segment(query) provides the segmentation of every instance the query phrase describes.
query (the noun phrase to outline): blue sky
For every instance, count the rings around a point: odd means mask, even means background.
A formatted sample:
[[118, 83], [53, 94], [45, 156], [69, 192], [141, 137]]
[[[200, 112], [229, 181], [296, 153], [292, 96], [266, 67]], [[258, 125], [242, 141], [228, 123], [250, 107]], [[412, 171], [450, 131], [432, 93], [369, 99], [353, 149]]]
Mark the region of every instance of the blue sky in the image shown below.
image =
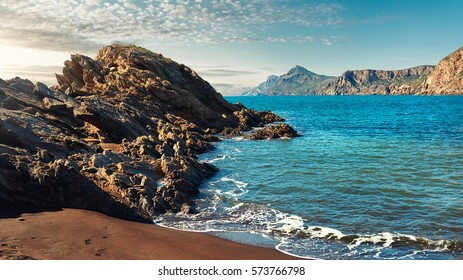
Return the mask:
[[397, 1], [311, 1], [271, 0], [267, 1], [211, 0], [81, 0], [61, 1], [1, 0], [0, 5], [0, 41], [0, 77], [4, 79], [18, 75], [35, 80], [41, 80], [51, 84], [55, 72], [60, 72], [61, 64], [68, 58], [70, 53], [82, 53], [93, 57], [102, 46], [116, 42], [138, 44], [191, 67], [224, 94], [236, 94], [265, 80], [271, 74], [281, 75], [297, 64], [321, 74], [338, 75], [349, 69], [400, 69], [423, 64], [434, 64], [453, 51], [463, 46], [463, 1], [452, 0], [434, 1]]

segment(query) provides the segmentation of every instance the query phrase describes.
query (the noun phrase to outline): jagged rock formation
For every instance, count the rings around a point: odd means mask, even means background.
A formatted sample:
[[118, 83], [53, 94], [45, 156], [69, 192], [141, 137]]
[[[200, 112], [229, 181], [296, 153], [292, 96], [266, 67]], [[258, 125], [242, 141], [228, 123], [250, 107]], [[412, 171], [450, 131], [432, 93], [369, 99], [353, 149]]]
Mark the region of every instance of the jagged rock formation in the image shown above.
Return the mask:
[[117, 217], [134, 220], [151, 220], [156, 214], [170, 211], [192, 213], [192, 198], [199, 192], [198, 187], [202, 180], [216, 173], [216, 167], [196, 161], [197, 155], [214, 149], [211, 143], [219, 140], [214, 134], [231, 131], [235, 134], [282, 119], [270, 112], [257, 112], [246, 108], [240, 104], [230, 104], [207, 83], [188, 67], [139, 47], [122, 45], [112, 45], [102, 49], [94, 59], [81, 55], [72, 55], [71, 60], [65, 62], [62, 75], [57, 75], [58, 85], [50, 89], [46, 85], [38, 83], [34, 86], [31, 82], [17, 78], [0, 83], [0, 204], [14, 206], [21, 204], [43, 207], [68, 207], [95, 210]]
[[[442, 60], [435, 66], [419, 66], [407, 69], [390, 71], [386, 70], [349, 70], [345, 72], [339, 77], [334, 78], [325, 76], [317, 75], [301, 67], [294, 68], [287, 74], [281, 76], [264, 92], [259, 93], [259, 95], [355, 95], [378, 94], [390, 95], [411, 94], [463, 94], [463, 47], [456, 51]], [[299, 72], [296, 81], [292, 78], [287, 78], [291, 72]]]

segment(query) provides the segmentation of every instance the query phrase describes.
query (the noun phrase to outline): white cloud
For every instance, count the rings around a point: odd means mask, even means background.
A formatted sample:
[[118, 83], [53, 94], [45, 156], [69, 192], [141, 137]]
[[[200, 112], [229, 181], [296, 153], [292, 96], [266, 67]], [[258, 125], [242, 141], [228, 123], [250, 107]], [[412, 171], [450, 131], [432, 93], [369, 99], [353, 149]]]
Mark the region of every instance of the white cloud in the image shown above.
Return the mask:
[[315, 37], [313, 36], [304, 36], [304, 38], [303, 39], [308, 42], [314, 42], [315, 41]]
[[328, 46], [331, 46], [335, 44], [339, 44], [343, 42], [348, 42], [349, 40], [347, 37], [343, 36], [335, 35], [331, 35], [333, 36], [324, 36], [321, 40], [322, 43]]
[[146, 0], [142, 1], [130, 0], [83, 0], [66, 1], [50, 0], [46, 1], [26, 0], [21, 1], [11, 0], [1, 0], [0, 5], [0, 27], [3, 31], [0, 36], [3, 43], [35, 48], [74, 51], [94, 51], [102, 46], [116, 41], [135, 43], [151, 40], [161, 41], [166, 44], [217, 43], [223, 42], [246, 43], [255, 41], [302, 42], [313, 42], [312, 37], [283, 36], [268, 39], [262, 32], [278, 25], [285, 24], [297, 26], [323, 26], [340, 24], [343, 20], [341, 16], [343, 8], [336, 4], [310, 4], [303, 3], [296, 7], [285, 1], [229, 0], [214, 0], [208, 1], [194, 0]]
[[330, 46], [334, 43], [329, 39], [325, 38], [321, 38], [323, 39], [321, 40], [323, 44], [328, 45], [326, 46]]
[[235, 76], [252, 75], [259, 74], [259, 72], [242, 70], [235, 70], [220, 68], [215, 68], [211, 69], [197, 70], [198, 74], [205, 77], [231, 77]]

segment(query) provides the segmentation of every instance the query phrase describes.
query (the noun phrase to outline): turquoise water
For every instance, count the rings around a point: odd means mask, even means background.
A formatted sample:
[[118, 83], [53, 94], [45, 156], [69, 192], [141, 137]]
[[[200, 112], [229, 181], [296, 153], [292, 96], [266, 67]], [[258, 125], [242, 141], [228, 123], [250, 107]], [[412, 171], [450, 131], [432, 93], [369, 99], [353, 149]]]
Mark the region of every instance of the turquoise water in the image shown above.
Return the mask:
[[208, 231], [220, 236], [242, 242], [277, 248], [295, 255], [328, 259], [463, 259], [463, 97], [385, 96], [321, 96], [317, 97], [228, 97], [229, 102], [242, 102], [245, 106], [258, 110], [270, 110], [284, 117], [303, 136], [295, 139], [252, 141], [237, 138], [218, 142], [216, 151], [204, 155], [201, 159], [220, 167], [220, 172], [204, 184], [196, 204], [200, 214], [191, 216], [167, 215], [160, 220], [166, 225], [183, 229]]

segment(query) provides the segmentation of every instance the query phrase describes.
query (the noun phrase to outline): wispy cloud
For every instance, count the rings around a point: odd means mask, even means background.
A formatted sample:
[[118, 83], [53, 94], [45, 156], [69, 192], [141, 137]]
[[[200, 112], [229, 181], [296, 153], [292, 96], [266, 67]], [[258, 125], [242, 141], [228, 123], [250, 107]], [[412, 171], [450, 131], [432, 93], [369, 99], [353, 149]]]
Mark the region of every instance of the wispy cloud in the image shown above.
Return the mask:
[[259, 72], [251, 71], [236, 70], [224, 69], [214, 69], [202, 70], [198, 69], [197, 71], [201, 76], [210, 77], [229, 77], [233, 76], [250, 75], [259, 74]]
[[343, 42], [348, 42], [349, 40], [347, 37], [343, 36], [335, 35], [331, 35], [333, 36], [324, 36], [321, 38], [321, 42], [325, 45], [330, 46], [337, 44], [339, 44]]
[[253, 87], [249, 87], [242, 85], [244, 84], [235, 84], [219, 83], [215, 83], [211, 85], [220, 93], [224, 95], [240, 95], [244, 92], [249, 90]]
[[148, 39], [161, 41], [170, 44], [195, 44], [229, 42], [244, 43], [257, 41], [268, 42], [315, 42], [314, 36], [288, 36], [272, 37], [264, 36], [262, 30], [269, 30], [279, 24], [307, 27], [333, 26], [343, 23], [342, 13], [344, 9], [340, 4], [308, 3], [301, 1], [296, 6], [293, 1], [271, 0], [267, 1], [249, 0], [213, 0], [209, 1], [177, 0], [95, 0], [67, 1], [51, 0], [47, 1], [25, 0], [21, 1], [11, 0], [1, 0], [0, 5], [0, 16], [1, 40], [19, 46], [52, 50], [94, 51], [104, 45], [115, 41], [137, 43]]

